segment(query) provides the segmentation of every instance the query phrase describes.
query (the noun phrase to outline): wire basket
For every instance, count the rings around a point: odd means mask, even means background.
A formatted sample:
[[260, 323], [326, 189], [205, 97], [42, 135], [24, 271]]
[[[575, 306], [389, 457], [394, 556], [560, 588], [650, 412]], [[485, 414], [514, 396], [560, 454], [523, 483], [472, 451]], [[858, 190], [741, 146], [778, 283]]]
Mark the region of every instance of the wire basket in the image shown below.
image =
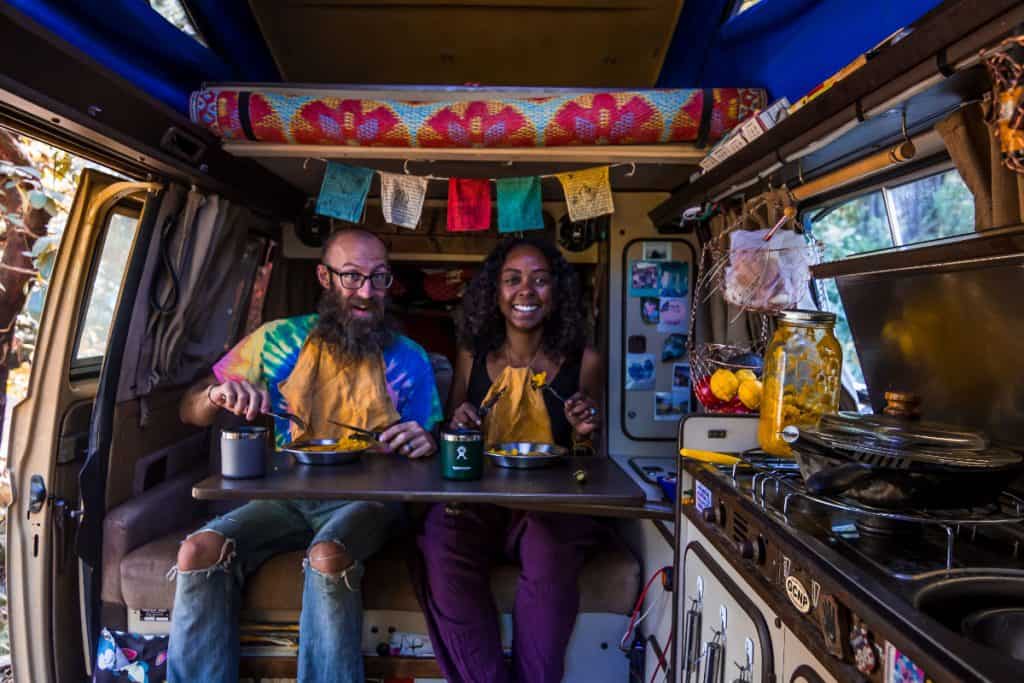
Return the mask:
[[[713, 262], [716, 266], [714, 288], [721, 291], [726, 301], [744, 311], [771, 313], [802, 307], [808, 295], [811, 279], [810, 266], [821, 261], [822, 245], [815, 240], [790, 247], [774, 248], [758, 246], [754, 248], [728, 249], [721, 243], [712, 248]], [[733, 233], [731, 238], [735, 239], [740, 235]], [[747, 234], [758, 235], [753, 232]]]
[[[741, 371], [751, 372], [759, 382], [762, 375], [762, 365], [760, 357], [752, 346], [708, 343], [697, 344], [690, 354], [691, 381], [695, 395], [707, 412], [723, 414], [754, 414], [758, 412], [756, 408], [750, 408], [745, 405], [739, 394], [743, 375], [737, 376]], [[714, 393], [712, 379], [716, 372], [723, 370], [732, 373], [733, 380], [722, 378], [726, 389], [731, 385], [732, 394], [727, 400]]]

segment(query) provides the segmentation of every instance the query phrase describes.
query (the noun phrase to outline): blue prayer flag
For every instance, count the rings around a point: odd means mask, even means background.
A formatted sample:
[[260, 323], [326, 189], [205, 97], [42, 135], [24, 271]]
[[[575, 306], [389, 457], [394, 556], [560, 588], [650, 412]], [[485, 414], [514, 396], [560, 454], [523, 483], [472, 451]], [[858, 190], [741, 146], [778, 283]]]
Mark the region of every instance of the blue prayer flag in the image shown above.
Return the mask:
[[544, 225], [542, 210], [541, 181], [539, 177], [497, 178], [498, 224], [499, 232], [504, 233], [543, 229]]
[[363, 168], [349, 166], [338, 162], [330, 161], [327, 165], [316, 207], [316, 213], [355, 223], [361, 220], [367, 195], [374, 171]]

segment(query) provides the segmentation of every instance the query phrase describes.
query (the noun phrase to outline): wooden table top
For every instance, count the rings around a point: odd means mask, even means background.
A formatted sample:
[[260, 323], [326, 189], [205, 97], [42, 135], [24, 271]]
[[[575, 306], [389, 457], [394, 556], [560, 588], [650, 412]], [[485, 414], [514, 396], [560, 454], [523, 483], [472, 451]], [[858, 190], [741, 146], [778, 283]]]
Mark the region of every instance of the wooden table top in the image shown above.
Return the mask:
[[[407, 502], [471, 502], [500, 504], [513, 507], [518, 503], [533, 506], [593, 506], [611, 511], [617, 507], [644, 508], [645, 494], [613, 460], [602, 456], [570, 456], [566, 462], [543, 468], [520, 470], [499, 468], [486, 458], [482, 479], [475, 481], [449, 481], [441, 477], [440, 462], [437, 456], [419, 460], [410, 460], [399, 455], [364, 453], [358, 462], [336, 466], [298, 465], [290, 455], [274, 454], [266, 476], [252, 479], [230, 479], [215, 475], [200, 481], [193, 487], [193, 497], [204, 500], [296, 499], [336, 499], [387, 500]], [[572, 475], [579, 469], [586, 471], [586, 482], [578, 483]]]

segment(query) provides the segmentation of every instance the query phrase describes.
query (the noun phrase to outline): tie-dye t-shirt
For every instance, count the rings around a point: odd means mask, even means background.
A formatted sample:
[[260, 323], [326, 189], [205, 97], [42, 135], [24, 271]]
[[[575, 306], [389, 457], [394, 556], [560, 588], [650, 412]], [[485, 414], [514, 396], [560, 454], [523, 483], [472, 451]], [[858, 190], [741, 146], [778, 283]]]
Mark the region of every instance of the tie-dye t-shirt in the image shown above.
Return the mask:
[[[304, 343], [316, 324], [318, 316], [313, 314], [274, 321], [264, 324], [242, 340], [214, 365], [213, 372], [219, 382], [230, 380], [244, 380], [267, 388], [273, 409], [277, 412], [290, 410], [277, 385], [288, 378], [295, 366]], [[383, 352], [387, 388], [392, 401], [403, 421], [415, 421], [430, 431], [442, 418], [442, 410], [431, 363], [424, 349], [407, 337], [397, 335], [394, 342]], [[275, 419], [275, 430], [278, 446], [288, 441], [289, 425], [287, 420]]]

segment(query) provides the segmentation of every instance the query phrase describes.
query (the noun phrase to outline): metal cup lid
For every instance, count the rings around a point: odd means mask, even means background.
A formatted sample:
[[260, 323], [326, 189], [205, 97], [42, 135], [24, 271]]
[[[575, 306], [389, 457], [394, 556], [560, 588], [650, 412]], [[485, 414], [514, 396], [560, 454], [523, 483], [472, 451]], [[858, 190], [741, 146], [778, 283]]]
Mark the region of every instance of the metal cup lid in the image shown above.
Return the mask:
[[220, 433], [223, 439], [232, 440], [241, 440], [260, 439], [265, 438], [267, 432], [267, 428], [262, 426], [241, 426], [224, 429]]
[[441, 432], [441, 440], [448, 442], [474, 442], [482, 440], [482, 434], [480, 430], [466, 429], [461, 429], [455, 430], [443, 429]]

